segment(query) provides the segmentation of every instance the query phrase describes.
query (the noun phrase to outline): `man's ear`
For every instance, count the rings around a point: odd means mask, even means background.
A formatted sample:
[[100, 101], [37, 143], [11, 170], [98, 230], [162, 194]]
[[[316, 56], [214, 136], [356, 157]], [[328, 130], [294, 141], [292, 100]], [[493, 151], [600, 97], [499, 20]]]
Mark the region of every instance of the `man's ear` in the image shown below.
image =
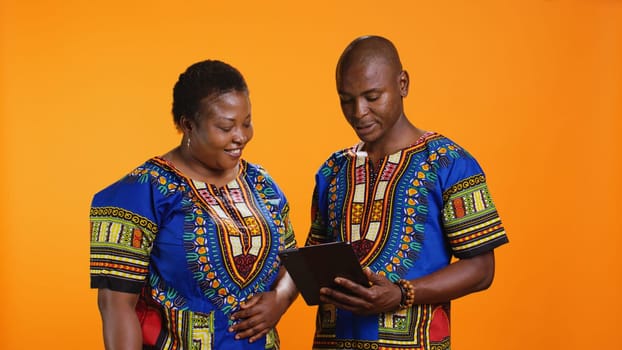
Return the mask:
[[404, 70], [400, 72], [399, 79], [400, 96], [405, 97], [408, 95], [409, 87], [409, 76], [407, 71]]

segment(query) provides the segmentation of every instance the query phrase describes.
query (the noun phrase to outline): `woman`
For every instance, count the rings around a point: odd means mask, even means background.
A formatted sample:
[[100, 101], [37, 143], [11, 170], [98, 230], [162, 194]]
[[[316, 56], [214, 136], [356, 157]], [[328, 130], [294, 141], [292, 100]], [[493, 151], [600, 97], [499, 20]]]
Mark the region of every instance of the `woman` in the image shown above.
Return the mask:
[[104, 342], [108, 349], [278, 349], [279, 343], [274, 327], [296, 296], [296, 289], [276, 256], [279, 251], [296, 245], [288, 214], [289, 208], [285, 196], [264, 169], [241, 159], [242, 151], [253, 136], [249, 93], [244, 78], [236, 69], [220, 61], [208, 60], [191, 65], [179, 78], [174, 88], [173, 114], [175, 125], [183, 134], [180, 145], [162, 156], [150, 159], [122, 179], [95, 195], [91, 210], [91, 288], [98, 288], [98, 303], [103, 322]]

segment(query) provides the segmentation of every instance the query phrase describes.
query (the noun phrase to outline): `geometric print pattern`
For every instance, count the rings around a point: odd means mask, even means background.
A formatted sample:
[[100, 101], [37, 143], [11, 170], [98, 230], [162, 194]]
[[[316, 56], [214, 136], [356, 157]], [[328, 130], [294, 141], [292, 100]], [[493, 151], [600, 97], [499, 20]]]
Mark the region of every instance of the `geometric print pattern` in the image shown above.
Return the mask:
[[445, 204], [443, 212], [443, 223], [451, 246], [457, 257], [468, 257], [474, 255], [477, 251], [477, 247], [489, 242], [500, 239], [505, 239], [505, 233], [499, 217], [486, 185], [484, 175], [480, 174], [468, 178], [454, 185], [444, 194]]
[[[445, 250], [449, 246], [452, 254], [459, 258], [473, 256], [504, 243], [507, 238], [485, 182], [485, 177], [470, 155], [463, 149], [442, 135], [430, 132], [425, 134], [414, 144], [382, 159], [374, 170], [365, 152], [359, 151], [361, 144], [335, 153], [319, 168], [312, 204], [312, 222], [306, 245], [313, 245], [336, 241], [350, 242], [361, 264], [393, 281], [409, 276], [420, 266], [417, 262], [423, 249], [434, 238], [441, 245], [438, 250]], [[329, 305], [321, 305], [318, 309], [313, 349], [449, 349], [449, 304], [422, 304], [408, 309], [380, 315], [377, 324], [366, 323], [365, 329], [377, 333], [377, 340], [350, 339], [347, 335], [337, 336], [341, 311]], [[471, 174], [451, 185], [446, 174], [461, 174], [457, 167]], [[442, 262], [444, 258], [439, 254], [435, 263]], [[351, 327], [348, 322], [341, 327]]]
[[[153, 196], [166, 203], [151, 209], [142, 209], [159, 214], [160, 208], [166, 208], [182, 218], [179, 232], [186, 262], [178, 265], [178, 269], [188, 269], [204, 296], [202, 302], [224, 314], [225, 322], [231, 323], [228, 316], [238, 308], [240, 303], [253, 294], [268, 290], [280, 267], [277, 254], [280, 250], [295, 246], [294, 232], [290, 222], [287, 202], [263, 168], [240, 161], [240, 177], [221, 188], [187, 179], [165, 160], [155, 157], [133, 171], [120, 182], [121, 186], [150, 193], [141, 197]], [[155, 271], [149, 269], [151, 249], [163, 230], [154, 221], [122, 207], [94, 205], [91, 211], [91, 276], [92, 286], [143, 294], [157, 303], [162, 314], [164, 330], [156, 346], [160, 349], [175, 349], [190, 347], [194, 349], [212, 349], [214, 341], [214, 312], [197, 312], [190, 309], [190, 302]], [[274, 328], [265, 337], [265, 350], [279, 347], [278, 336]]]
[[235, 180], [222, 188], [196, 181], [191, 182], [197, 203], [192, 203], [192, 229], [186, 232], [186, 244], [195, 254], [187, 256], [195, 274], [195, 277], [208, 298], [224, 312], [229, 313], [236, 309], [240, 302], [258, 290], [266, 287], [261, 282], [249, 290], [247, 288], [251, 282], [261, 281], [259, 275], [271, 274], [279, 267], [275, 259], [272, 266], [265, 266], [269, 253], [276, 253], [269, 246], [279, 244], [278, 236], [271, 233], [279, 230], [275, 227], [271, 227], [260, 208], [254, 204], [255, 199], [246, 183]]
[[90, 274], [98, 276], [112, 276], [129, 282], [142, 283], [148, 274], [148, 259], [145, 253], [150, 247], [158, 230], [157, 225], [151, 221], [141, 216], [120, 208], [112, 207], [91, 208], [90, 214], [91, 220], [91, 231]]

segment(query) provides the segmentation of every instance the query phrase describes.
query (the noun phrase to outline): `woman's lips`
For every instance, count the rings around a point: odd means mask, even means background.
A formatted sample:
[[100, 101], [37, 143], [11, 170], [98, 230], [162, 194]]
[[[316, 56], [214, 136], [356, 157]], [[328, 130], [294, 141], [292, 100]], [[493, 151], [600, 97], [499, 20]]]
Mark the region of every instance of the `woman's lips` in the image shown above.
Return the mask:
[[233, 149], [225, 150], [225, 154], [226, 153], [233, 157], [237, 157], [236, 158], [241, 156], [242, 150], [241, 148], [236, 148], [238, 149]]

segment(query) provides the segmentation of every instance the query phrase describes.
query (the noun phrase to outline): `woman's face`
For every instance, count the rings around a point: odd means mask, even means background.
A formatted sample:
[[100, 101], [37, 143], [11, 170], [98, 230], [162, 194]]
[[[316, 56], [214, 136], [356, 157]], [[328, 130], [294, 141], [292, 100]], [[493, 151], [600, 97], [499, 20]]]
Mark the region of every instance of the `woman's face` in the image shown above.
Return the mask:
[[233, 91], [214, 96], [208, 96], [202, 99], [196, 122], [188, 121], [190, 127], [187, 131], [187, 136], [190, 140], [188, 148], [192, 157], [203, 165], [206, 169], [217, 172], [232, 169], [236, 167], [241, 157], [243, 149], [253, 136], [253, 128], [251, 118], [251, 109], [249, 97], [247, 92]]

